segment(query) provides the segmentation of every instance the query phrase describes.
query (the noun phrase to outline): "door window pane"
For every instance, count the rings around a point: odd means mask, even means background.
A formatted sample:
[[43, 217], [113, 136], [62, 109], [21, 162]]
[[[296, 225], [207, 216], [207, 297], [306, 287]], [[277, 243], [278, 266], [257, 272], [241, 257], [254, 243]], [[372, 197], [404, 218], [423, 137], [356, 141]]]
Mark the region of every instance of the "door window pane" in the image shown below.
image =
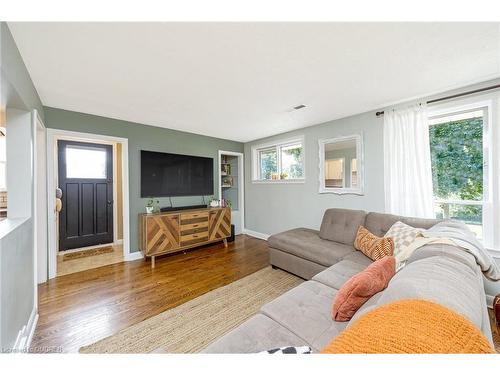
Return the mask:
[[66, 149], [66, 178], [78, 178], [101, 179], [107, 178], [106, 169], [106, 151], [101, 149], [89, 148], [72, 146], [68, 146]]
[[260, 179], [267, 180], [274, 179], [278, 179], [277, 166], [277, 152], [275, 148], [271, 148], [273, 149], [263, 150], [259, 151], [260, 176]]
[[281, 149], [281, 172], [280, 179], [298, 179], [303, 178], [303, 149], [301, 144], [294, 144], [296, 145], [282, 146]]

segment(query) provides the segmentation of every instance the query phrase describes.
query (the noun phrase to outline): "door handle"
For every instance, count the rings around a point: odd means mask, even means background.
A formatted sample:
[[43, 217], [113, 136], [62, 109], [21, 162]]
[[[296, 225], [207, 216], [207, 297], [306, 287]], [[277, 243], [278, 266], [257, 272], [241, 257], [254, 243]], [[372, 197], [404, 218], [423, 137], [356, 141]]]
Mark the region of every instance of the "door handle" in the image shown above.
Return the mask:
[[109, 205], [113, 204], [113, 200], [108, 200], [107, 203]]

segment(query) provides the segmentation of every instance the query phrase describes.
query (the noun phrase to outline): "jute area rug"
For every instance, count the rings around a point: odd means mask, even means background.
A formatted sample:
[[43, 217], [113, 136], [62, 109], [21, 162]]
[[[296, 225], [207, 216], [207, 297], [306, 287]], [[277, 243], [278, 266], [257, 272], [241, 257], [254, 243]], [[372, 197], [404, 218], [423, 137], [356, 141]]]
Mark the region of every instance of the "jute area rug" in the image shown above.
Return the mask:
[[216, 289], [179, 306], [127, 328], [112, 336], [80, 349], [80, 353], [148, 353], [153, 351], [171, 353], [196, 353], [203, 349], [211, 343], [242, 323], [258, 312], [262, 306], [303, 282], [303, 280], [286, 272], [268, 267], [223, 287]]

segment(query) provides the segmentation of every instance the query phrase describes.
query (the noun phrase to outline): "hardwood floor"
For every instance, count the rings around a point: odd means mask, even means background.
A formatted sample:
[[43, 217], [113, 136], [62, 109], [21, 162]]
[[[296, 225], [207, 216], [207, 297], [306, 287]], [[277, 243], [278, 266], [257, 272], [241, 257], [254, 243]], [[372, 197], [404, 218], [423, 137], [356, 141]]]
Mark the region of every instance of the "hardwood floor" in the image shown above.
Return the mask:
[[267, 266], [269, 262], [267, 242], [244, 235], [239, 235], [226, 249], [221, 243], [183, 253], [156, 258], [156, 268], [151, 269], [149, 260], [141, 260], [119, 263], [55, 278], [39, 286], [39, 319], [31, 347], [40, 351], [52, 351], [75, 352], [82, 346], [90, 344], [115, 333], [123, 329], [197, 297], [209, 291], [228, 284]]

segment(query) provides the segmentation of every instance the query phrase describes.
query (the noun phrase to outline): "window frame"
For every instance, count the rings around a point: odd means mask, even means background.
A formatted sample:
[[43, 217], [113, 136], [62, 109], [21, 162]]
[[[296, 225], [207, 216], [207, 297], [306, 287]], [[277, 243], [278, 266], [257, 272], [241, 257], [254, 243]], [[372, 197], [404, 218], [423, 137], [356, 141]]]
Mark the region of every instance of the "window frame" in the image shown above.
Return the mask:
[[[265, 143], [252, 146], [252, 183], [304, 183], [306, 178], [306, 153], [305, 140], [304, 136], [300, 136], [294, 138]], [[272, 150], [276, 150], [277, 158], [276, 165], [277, 163], [277, 174], [281, 175], [282, 171], [281, 148], [287, 147], [300, 144], [302, 151], [302, 162], [303, 176], [302, 178], [288, 179], [262, 179], [261, 174], [260, 155], [262, 151]]]
[[[481, 206], [482, 210], [482, 237], [481, 241], [485, 247], [491, 247], [494, 242], [494, 233], [496, 225], [493, 219], [493, 212], [500, 207], [499, 202], [494, 203], [492, 196], [493, 188], [492, 181], [499, 178], [492, 168], [493, 160], [492, 110], [492, 100], [478, 100], [478, 98], [472, 98], [468, 100], [437, 105], [429, 108], [428, 115], [428, 120], [439, 118], [457, 114], [471, 112], [480, 110], [484, 111], [483, 120], [483, 195], [482, 200], [448, 200], [438, 199], [433, 195], [434, 206], [440, 203], [446, 203], [452, 205], [462, 205], [466, 206], [475, 205]], [[429, 128], [435, 124], [429, 124]]]

